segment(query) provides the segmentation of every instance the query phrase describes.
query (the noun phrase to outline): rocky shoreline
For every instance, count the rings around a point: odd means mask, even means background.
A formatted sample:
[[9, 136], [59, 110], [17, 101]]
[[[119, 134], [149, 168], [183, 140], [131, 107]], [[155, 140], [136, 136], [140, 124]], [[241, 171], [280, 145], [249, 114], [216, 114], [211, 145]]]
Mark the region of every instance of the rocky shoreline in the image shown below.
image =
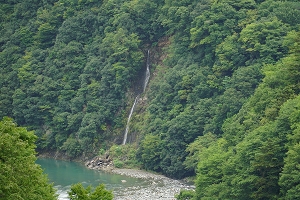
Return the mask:
[[154, 174], [146, 171], [133, 169], [114, 169], [110, 171], [113, 173], [133, 177], [142, 179], [146, 179], [152, 183], [146, 187], [141, 186], [133, 188], [128, 188], [121, 193], [114, 191], [115, 196], [115, 200], [153, 200], [176, 200], [175, 195], [179, 194], [180, 190], [184, 189], [189, 190], [194, 190], [194, 186], [188, 184], [183, 181], [171, 179], [166, 177], [162, 175]]
[[[91, 160], [85, 162], [85, 166], [90, 169], [96, 170], [100, 170], [109, 173], [117, 174], [126, 176], [145, 180], [145, 184], [141, 184], [140, 186], [130, 187], [126, 187], [122, 186], [118, 189], [114, 189], [113, 193], [114, 195], [114, 200], [176, 200], [175, 195], [180, 193], [180, 190], [184, 189], [187, 190], [194, 190], [195, 186], [186, 182], [182, 180], [177, 180], [169, 178], [163, 175], [157, 174], [143, 170], [135, 169], [123, 169], [114, 167], [113, 160], [108, 157], [99, 157], [97, 156]], [[39, 154], [39, 157], [52, 157], [47, 154]], [[121, 181], [126, 183], [126, 179]]]
[[[124, 169], [114, 168], [112, 160], [109, 157], [103, 158], [96, 157], [90, 161], [86, 162], [85, 166], [91, 169], [105, 171], [111, 173], [118, 174], [145, 180], [149, 183], [146, 185], [137, 186], [132, 188], [123, 188], [117, 191], [113, 191], [115, 197], [114, 200], [176, 200], [175, 195], [180, 193], [180, 190], [184, 189], [189, 190], [194, 190], [194, 186], [186, 183], [186, 182], [179, 180], [175, 180], [164, 176], [159, 174], [156, 174], [142, 170], [134, 169]], [[125, 182], [127, 180], [122, 180]]]

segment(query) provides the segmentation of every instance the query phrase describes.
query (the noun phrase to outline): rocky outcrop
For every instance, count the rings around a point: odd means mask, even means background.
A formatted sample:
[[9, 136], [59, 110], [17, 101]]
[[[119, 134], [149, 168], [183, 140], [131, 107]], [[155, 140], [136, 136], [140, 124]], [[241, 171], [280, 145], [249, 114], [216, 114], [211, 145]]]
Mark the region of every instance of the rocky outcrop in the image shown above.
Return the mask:
[[89, 161], [85, 163], [85, 166], [91, 169], [98, 170], [102, 170], [109, 171], [114, 169], [113, 161], [112, 160], [109, 156], [105, 156], [105, 158], [103, 157], [96, 156], [96, 157]]

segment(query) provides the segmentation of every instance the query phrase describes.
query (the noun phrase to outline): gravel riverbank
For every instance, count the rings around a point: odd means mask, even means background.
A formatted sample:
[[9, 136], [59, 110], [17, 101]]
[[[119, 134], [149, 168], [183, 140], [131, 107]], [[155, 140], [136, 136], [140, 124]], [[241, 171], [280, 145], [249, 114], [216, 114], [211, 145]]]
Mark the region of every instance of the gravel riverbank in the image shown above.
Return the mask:
[[171, 179], [166, 177], [162, 175], [154, 174], [146, 171], [133, 169], [118, 169], [116, 168], [111, 170], [111, 174], [112, 173], [143, 179], [145, 179], [151, 183], [146, 186], [140, 186], [132, 188], [126, 188], [121, 191], [114, 191], [114, 196], [115, 196], [114, 200], [175, 200], [175, 194], [179, 194], [181, 189], [186, 189], [193, 190], [194, 186], [188, 184], [183, 182], [183, 181]]

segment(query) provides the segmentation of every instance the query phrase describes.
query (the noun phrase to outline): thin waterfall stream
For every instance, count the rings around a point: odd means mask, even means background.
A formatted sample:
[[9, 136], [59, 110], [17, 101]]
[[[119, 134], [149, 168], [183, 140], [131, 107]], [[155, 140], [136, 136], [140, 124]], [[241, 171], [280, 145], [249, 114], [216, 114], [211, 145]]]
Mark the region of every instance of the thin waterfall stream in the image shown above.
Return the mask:
[[143, 91], [144, 93], [147, 86], [150, 76], [150, 50], [148, 50], [147, 55], [147, 62], [145, 79], [144, 84]]
[[[134, 109], [138, 102], [140, 94], [139, 93], [136, 97], [132, 107], [130, 111], [130, 113], [128, 117], [126, 127], [122, 144], [125, 145], [127, 141], [127, 137], [129, 129], [130, 123], [130, 122]], [[143, 92], [141, 94], [144, 92], [145, 92], [145, 90], [149, 81], [150, 77], [150, 50], [148, 50], [147, 53], [146, 71], [143, 87]]]
[[139, 97], [139, 96], [140, 95], [136, 96], [135, 100], [130, 112], [128, 119], [127, 118], [127, 123], [125, 132], [123, 142], [122, 144], [125, 145], [127, 140], [127, 137], [129, 129], [130, 120], [134, 109], [138, 101]]

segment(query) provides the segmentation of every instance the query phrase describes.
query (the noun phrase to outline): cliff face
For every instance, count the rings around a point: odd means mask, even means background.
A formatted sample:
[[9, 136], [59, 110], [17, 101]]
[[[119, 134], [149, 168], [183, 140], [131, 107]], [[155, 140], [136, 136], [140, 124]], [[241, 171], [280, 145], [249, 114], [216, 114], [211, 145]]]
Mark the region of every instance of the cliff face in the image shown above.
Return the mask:
[[[147, 68], [147, 65], [149, 65], [150, 75], [148, 83], [144, 89], [144, 91], [140, 90], [134, 95], [136, 96], [139, 94], [138, 101], [134, 109], [134, 112], [132, 116], [129, 135], [128, 136], [128, 143], [134, 143], [138, 144], [143, 136], [143, 132], [141, 129], [141, 123], [145, 123], [144, 118], [147, 114], [148, 104], [148, 93], [151, 89], [152, 81], [156, 80], [158, 74], [161, 74], [168, 69], [163, 63], [167, 56], [167, 52], [166, 50], [170, 44], [169, 37], [165, 37], [160, 39], [156, 46], [151, 47], [147, 50], [148, 58], [149, 59], [145, 59], [144, 68], [141, 73], [139, 77], [141, 77], [139, 81], [140, 85], [144, 86], [145, 82], [145, 76]], [[134, 99], [130, 102], [128, 102], [129, 106], [133, 104], [135, 100]], [[128, 116], [130, 112], [127, 108], [127, 110]]]

